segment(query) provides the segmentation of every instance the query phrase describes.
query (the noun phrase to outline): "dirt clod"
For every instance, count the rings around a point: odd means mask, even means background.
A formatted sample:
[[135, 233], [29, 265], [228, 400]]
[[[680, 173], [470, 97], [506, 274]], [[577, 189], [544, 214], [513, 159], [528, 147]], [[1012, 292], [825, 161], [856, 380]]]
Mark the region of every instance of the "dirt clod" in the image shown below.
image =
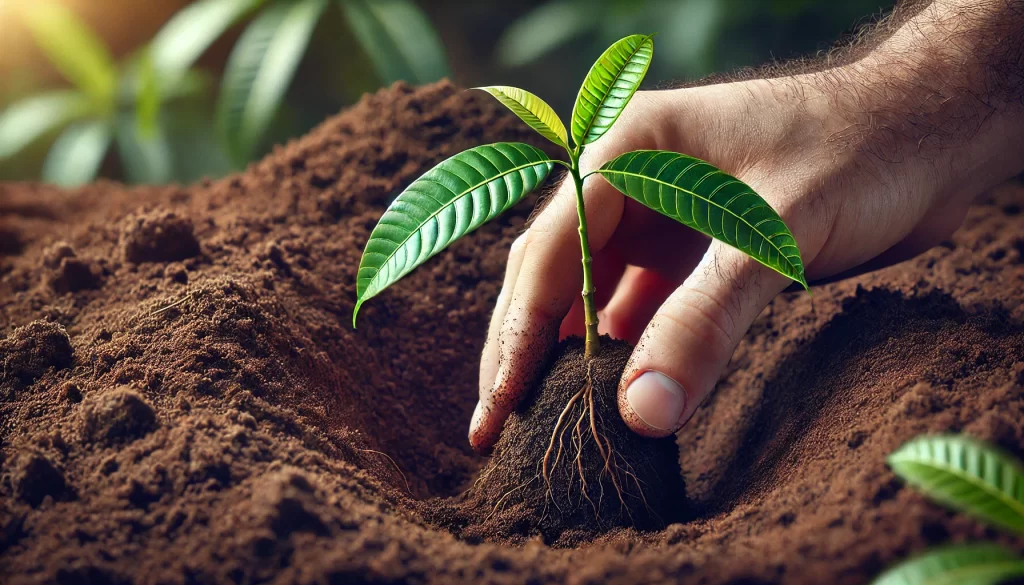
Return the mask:
[[173, 212], [159, 211], [129, 216], [124, 221], [121, 234], [121, 244], [125, 260], [133, 263], [181, 261], [200, 254], [200, 246], [195, 234], [192, 221]]
[[31, 384], [52, 368], [57, 370], [69, 367], [72, 363], [73, 351], [68, 333], [60, 324], [44, 320], [37, 320], [14, 330], [8, 338], [0, 340], [0, 391], [16, 390]]
[[122, 387], [89, 395], [82, 404], [81, 421], [81, 433], [85, 440], [110, 444], [137, 439], [144, 436], [156, 428], [157, 422], [154, 410], [137, 391]]
[[34, 507], [38, 506], [46, 496], [58, 498], [65, 494], [67, 487], [64, 476], [49, 459], [39, 453], [28, 453], [20, 456], [17, 461], [12, 476], [12, 482], [15, 496]]
[[61, 294], [82, 291], [80, 290], [99, 288], [101, 281], [100, 277], [92, 263], [73, 257], [62, 258], [59, 264], [47, 277], [48, 284], [52, 287], [54, 291]]

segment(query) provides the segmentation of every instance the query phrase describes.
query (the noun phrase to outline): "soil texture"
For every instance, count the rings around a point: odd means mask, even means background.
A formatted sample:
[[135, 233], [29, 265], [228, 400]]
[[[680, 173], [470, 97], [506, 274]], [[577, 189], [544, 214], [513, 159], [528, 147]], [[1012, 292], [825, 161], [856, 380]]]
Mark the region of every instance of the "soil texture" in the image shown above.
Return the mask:
[[584, 358], [584, 340], [578, 336], [564, 340], [555, 351], [548, 375], [510, 416], [486, 466], [462, 497], [432, 504], [425, 509], [427, 516], [466, 540], [477, 542], [500, 535], [507, 541], [524, 540], [537, 534], [556, 546], [570, 546], [619, 526], [655, 531], [681, 519], [685, 506], [685, 492], [674, 438], [648, 439], [631, 432], [618, 414], [616, 387], [632, 351], [632, 345], [604, 336], [599, 355], [590, 361]]
[[[489, 462], [472, 454], [465, 436], [477, 393], [477, 358], [500, 285], [508, 246], [529, 219], [535, 197], [462, 240], [362, 308], [358, 331], [350, 327], [357, 263], [368, 234], [394, 194], [438, 161], [470, 146], [501, 140], [541, 141], [486, 97], [442, 83], [415, 89], [400, 84], [371, 96], [236, 176], [186, 187], [133, 188], [102, 182], [70, 192], [35, 184], [0, 184], [0, 581], [11, 584], [72, 583], [546, 583], [861, 584], [906, 556], [943, 543], [994, 539], [1024, 551], [1024, 543], [932, 504], [897, 481], [883, 459], [903, 442], [923, 432], [964, 432], [1024, 456], [1024, 187], [1007, 184], [982, 199], [953, 238], [915, 259], [875, 273], [777, 298], [745, 337], [714, 393], [676, 439], [686, 493], [685, 514], [637, 529], [610, 520], [596, 528], [575, 515], [551, 529], [528, 507], [470, 507], [496, 495], [485, 474]], [[502, 446], [514, 460], [515, 439], [538, 441], [539, 435], [511, 430]], [[617, 417], [606, 415], [609, 432], [618, 442]], [[512, 425], [532, 420], [528, 404]], [[601, 372], [601, 401], [612, 390]]]

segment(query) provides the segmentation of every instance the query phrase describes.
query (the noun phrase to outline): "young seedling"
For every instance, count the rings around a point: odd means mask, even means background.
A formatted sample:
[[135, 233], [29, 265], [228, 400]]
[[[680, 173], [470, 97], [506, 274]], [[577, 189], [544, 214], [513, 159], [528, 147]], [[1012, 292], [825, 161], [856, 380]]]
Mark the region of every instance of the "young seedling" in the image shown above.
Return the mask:
[[[888, 457], [888, 464], [898, 476], [930, 497], [956, 510], [962, 511], [1024, 537], [1024, 465], [1018, 460], [988, 445], [965, 436], [922, 436], [908, 442]], [[920, 585], [966, 583], [977, 585], [995, 585], [1013, 578], [1024, 577], [1024, 558], [1005, 548], [994, 544], [963, 544], [940, 548], [904, 562], [880, 575], [872, 585]]]
[[[796, 241], [778, 214], [746, 184], [704, 161], [676, 152], [649, 150], [630, 151], [585, 174], [580, 165], [582, 152], [610, 130], [644, 79], [653, 55], [653, 36], [630, 35], [611, 45], [591, 68], [582, 85], [572, 113], [569, 132], [550, 106], [534, 94], [514, 87], [498, 86], [478, 88], [491, 94], [545, 138], [564, 149], [568, 160], [551, 159], [541, 150], [528, 144], [504, 142], [470, 148], [438, 164], [397, 196], [372, 232], [359, 265], [353, 327], [361, 305], [463, 236], [501, 214], [542, 183], [556, 164], [566, 167], [574, 187], [582, 261], [582, 292], [586, 323], [585, 354], [589, 360], [599, 352], [598, 319], [583, 189], [585, 178], [597, 173], [623, 194], [668, 217], [741, 250], [764, 265], [806, 286], [804, 269]], [[585, 440], [594, 439], [614, 487], [622, 499], [622, 483], [635, 479], [618, 461], [608, 439], [599, 432], [590, 380], [567, 404], [554, 429], [542, 465], [542, 475], [550, 489], [550, 473], [561, 459], [564, 432], [572, 428], [571, 443], [580, 451]]]

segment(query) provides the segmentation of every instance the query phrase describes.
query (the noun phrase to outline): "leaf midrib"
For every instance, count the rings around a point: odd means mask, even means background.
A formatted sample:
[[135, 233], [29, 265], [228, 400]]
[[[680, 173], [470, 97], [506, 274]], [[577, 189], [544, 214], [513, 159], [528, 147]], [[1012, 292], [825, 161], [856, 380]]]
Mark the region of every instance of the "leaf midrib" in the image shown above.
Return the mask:
[[955, 467], [931, 461], [909, 460], [901, 461], [897, 458], [897, 463], [903, 463], [925, 467], [930, 467], [937, 470], [946, 472], [955, 477], [963, 480], [982, 489], [982, 491], [986, 492], [992, 495], [998, 500], [1005, 503], [1007, 507], [1017, 512], [1019, 520], [1024, 521], [1024, 505], [1001, 490], [983, 480], [965, 472], [960, 471]]
[[[640, 49], [650, 38], [650, 35], [644, 38], [630, 54], [621, 68], [616, 73], [613, 80], [609, 85], [609, 91], [605, 93], [598, 105], [598, 110], [602, 106], [610, 93], [610, 88], [614, 87], [615, 83], [620, 79], [626, 68], [625, 65], [628, 64]], [[598, 117], [596, 109], [580, 137], [580, 146], [586, 138], [590, 130]], [[582, 87], [580, 93], [586, 88], [586, 81]], [[577, 102], [578, 104], [580, 99], [578, 94]]]
[[[652, 181], [661, 185], [690, 194], [694, 197], [706, 202], [708, 204], [714, 206], [731, 215], [741, 222], [747, 225], [751, 230], [759, 235], [773, 248], [778, 252], [780, 258], [785, 258], [788, 265], [792, 268], [794, 272], [799, 272], [798, 267], [792, 263], [789, 259], [774, 242], [747, 220], [726, 207], [719, 204], [688, 189], [661, 180], [637, 173], [630, 172], [611, 169], [600, 169], [596, 172], [603, 174], [618, 174], [642, 179]], [[776, 269], [763, 261], [754, 257], [754, 259], [771, 268]]]
[[411, 239], [413, 235], [419, 232], [421, 228], [447, 208], [466, 195], [487, 184], [515, 172], [538, 165], [552, 163], [551, 158], [526, 164], [517, 166], [505, 172], [499, 173], [464, 190], [446, 204], [441, 206], [422, 221], [416, 229], [411, 231], [386, 258], [375, 270], [375, 275], [370, 280], [363, 292], [370, 289], [380, 273], [382, 267], [388, 264], [401, 248]]

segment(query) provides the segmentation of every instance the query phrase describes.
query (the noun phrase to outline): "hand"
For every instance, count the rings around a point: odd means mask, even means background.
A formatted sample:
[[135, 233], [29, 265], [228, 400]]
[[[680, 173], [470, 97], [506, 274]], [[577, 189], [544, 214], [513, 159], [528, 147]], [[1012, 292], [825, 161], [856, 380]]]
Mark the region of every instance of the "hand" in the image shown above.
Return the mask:
[[[905, 103], [884, 95], [885, 102], [865, 104], [836, 88], [868, 86], [873, 75], [885, 70], [877, 54], [842, 70], [771, 80], [755, 80], [687, 89], [637, 93], [610, 133], [586, 149], [582, 164], [585, 172], [626, 151], [644, 148], [673, 150], [707, 160], [750, 185], [780, 214], [798, 241], [808, 278], [813, 281], [884, 266], [921, 253], [949, 236], [961, 223], [971, 201], [981, 190], [1014, 173], [1014, 166], [996, 156], [985, 158], [1013, 135], [1006, 128], [982, 134], [954, 157], [938, 144], [933, 156], [926, 139], [879, 122], [875, 108], [888, 108], [893, 116], [919, 102], [909, 90]], [[626, 198], [595, 174], [586, 181], [584, 190], [601, 331], [637, 344], [619, 385], [619, 411], [630, 428], [646, 436], [666, 436], [678, 430], [712, 390], [741, 338], [764, 307], [792, 282], [727, 245], [709, 239]], [[480, 398], [468, 436], [475, 450], [486, 451], [494, 444], [509, 413], [542, 373], [539, 369], [559, 336], [583, 333], [582, 284], [576, 211], [571, 182], [566, 182], [511, 249], [503, 287], [490, 326], [480, 368]], [[985, 169], [985, 180], [966, 180]], [[1012, 127], [1020, 128], [1019, 113]]]

